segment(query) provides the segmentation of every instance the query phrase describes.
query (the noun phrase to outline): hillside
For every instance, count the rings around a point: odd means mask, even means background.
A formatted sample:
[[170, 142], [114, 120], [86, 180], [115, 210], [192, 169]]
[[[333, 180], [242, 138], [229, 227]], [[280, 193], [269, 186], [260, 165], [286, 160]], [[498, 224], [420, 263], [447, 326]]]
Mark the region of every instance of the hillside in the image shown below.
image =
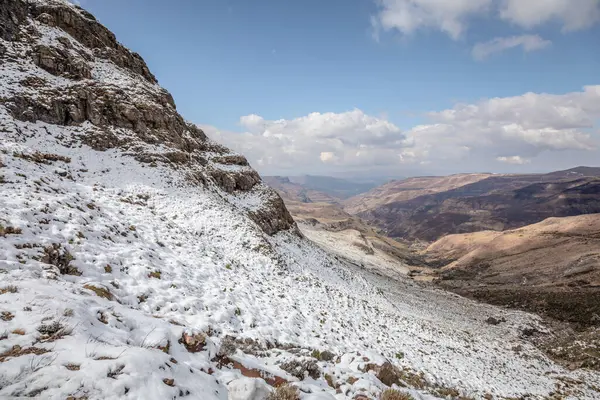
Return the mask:
[[[389, 203], [359, 212], [359, 216], [383, 229], [389, 236], [412, 240], [434, 241], [447, 234], [474, 232], [484, 230], [502, 230], [511, 229], [535, 223], [549, 217], [561, 217], [600, 212], [600, 179], [595, 176], [587, 176], [577, 171], [563, 171], [547, 174], [511, 175], [494, 175], [457, 187]], [[582, 169], [587, 174], [595, 174], [598, 169]]]
[[374, 188], [367, 192], [348, 199], [344, 202], [344, 207], [346, 211], [352, 214], [359, 214], [389, 204], [397, 202], [406, 201], [425, 195], [446, 191], [473, 183], [488, 178], [491, 174], [459, 174], [450, 176], [438, 177], [419, 177], [409, 178], [402, 180], [395, 180], [381, 186]]
[[[563, 357], [572, 365], [600, 368], [600, 359], [596, 356], [599, 350], [600, 316], [600, 213], [561, 218], [550, 218], [539, 223], [518, 229], [501, 232], [487, 231], [465, 234], [448, 235], [432, 244], [424, 252], [429, 262], [442, 266], [437, 275], [439, 285], [463, 295], [491, 303], [536, 312], [561, 321], [567, 321], [579, 327], [574, 333], [571, 328], [566, 330], [567, 334], [560, 335], [554, 346], [563, 348], [554, 355]], [[564, 350], [578, 348], [574, 353]]]
[[[547, 219], [539, 223], [518, 229], [501, 232], [486, 231], [466, 234], [448, 235], [432, 244], [426, 250], [427, 258], [446, 265], [441, 269], [442, 285], [466, 291], [493, 301], [495, 293], [499, 302], [521, 303], [528, 308], [543, 311], [561, 319], [571, 319], [575, 322], [590, 323], [600, 311], [600, 213], [571, 217]], [[541, 300], [544, 293], [555, 298], [551, 300]], [[510, 299], [500, 298], [509, 291], [513, 291]], [[575, 308], [578, 313], [571, 313]]]
[[[288, 383], [299, 390], [299, 400], [377, 400], [384, 389], [393, 387], [419, 400], [458, 398], [598, 398], [600, 375], [588, 369], [568, 370], [547, 357], [531, 340], [530, 331], [549, 336], [553, 333], [536, 315], [481, 304], [438, 289], [374, 273], [320, 249], [301, 235], [280, 197], [263, 183], [244, 158], [209, 139], [201, 130], [177, 114], [174, 99], [160, 86], [141, 57], [120, 45], [112, 33], [82, 9], [62, 0], [18, 0], [0, 2], [0, 325], [0, 398], [79, 399], [141, 399], [264, 400], [274, 387]], [[494, 327], [485, 321], [491, 316], [506, 321]]]
[[265, 183], [279, 193], [283, 199], [287, 208], [305, 236], [326, 250], [341, 257], [349, 258], [362, 267], [375, 271], [381, 271], [394, 276], [405, 275], [422, 270], [421, 266], [425, 262], [408, 245], [389, 238], [381, 234], [358, 217], [351, 215], [344, 211], [340, 203], [341, 199], [330, 197], [324, 193], [308, 189], [303, 185], [293, 182], [287, 177], [264, 177]]

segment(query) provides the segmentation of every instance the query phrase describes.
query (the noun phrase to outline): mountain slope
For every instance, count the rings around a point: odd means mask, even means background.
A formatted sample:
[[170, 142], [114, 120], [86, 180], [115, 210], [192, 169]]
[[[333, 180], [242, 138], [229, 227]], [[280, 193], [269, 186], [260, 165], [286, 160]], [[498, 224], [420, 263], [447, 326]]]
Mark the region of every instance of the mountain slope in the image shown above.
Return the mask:
[[600, 213], [562, 218], [550, 218], [542, 222], [515, 230], [500, 232], [489, 231], [457, 235], [448, 235], [429, 246], [425, 253], [438, 264], [448, 264], [441, 269], [442, 285], [466, 294], [472, 293], [477, 297], [502, 303], [521, 304], [524, 308], [546, 313], [558, 318], [586, 324], [593, 324], [600, 312]]
[[593, 176], [589, 177], [558, 172], [557, 173], [534, 175], [505, 175], [491, 176], [481, 180], [448, 190], [441, 190], [436, 193], [423, 195], [406, 200], [392, 202], [359, 213], [358, 215], [380, 227], [391, 237], [398, 237], [410, 240], [418, 239], [428, 241], [434, 241], [447, 234], [474, 232], [484, 230], [500, 230], [511, 229], [538, 222], [552, 216], [561, 217], [600, 212], [600, 178]]
[[344, 202], [344, 207], [346, 211], [352, 214], [359, 214], [392, 203], [409, 200], [421, 196], [446, 191], [488, 178], [491, 174], [460, 174], [442, 177], [416, 177], [392, 181], [381, 186], [374, 188], [367, 192], [348, 199]]
[[[180, 118], [170, 97], [156, 82], [141, 58], [123, 48], [92, 16], [67, 2], [56, 0], [19, 0], [0, 3], [0, 273], [3, 279], [0, 288], [0, 398], [138, 399], [199, 398], [208, 400], [249, 399], [252, 385], [278, 384], [287, 380], [301, 389], [301, 400], [354, 399], [358, 394], [372, 400], [392, 384], [419, 399], [483, 395], [546, 397], [552, 392], [583, 399], [597, 397], [600, 377], [587, 370], [569, 371], [555, 364], [522, 335], [529, 330], [546, 331], [539, 318], [529, 314], [483, 305], [431, 288], [372, 274], [334, 257], [302, 238], [278, 196], [264, 185], [242, 157], [207, 139], [202, 131]], [[491, 315], [504, 317], [507, 323], [491, 327], [484, 320]], [[262, 376], [264, 380], [243, 380], [243, 375]]]

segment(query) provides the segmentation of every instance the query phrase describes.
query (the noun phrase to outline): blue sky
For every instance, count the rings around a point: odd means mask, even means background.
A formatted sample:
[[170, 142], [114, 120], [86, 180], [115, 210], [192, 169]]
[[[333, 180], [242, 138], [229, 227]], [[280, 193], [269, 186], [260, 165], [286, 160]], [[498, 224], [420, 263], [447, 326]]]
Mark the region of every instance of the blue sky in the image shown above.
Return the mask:
[[[283, 130], [295, 120], [316, 113], [336, 116], [359, 109], [365, 117], [384, 120], [400, 130], [395, 146], [416, 147], [405, 138], [416, 125], [432, 123], [427, 113], [453, 109], [457, 103], [474, 104], [488, 98], [512, 98], [529, 92], [557, 94], [582, 93], [584, 85], [600, 85], [600, 25], [593, 14], [599, 6], [597, 0], [574, 0], [589, 8], [585, 14], [573, 14], [558, 3], [554, 14], [542, 15], [534, 9], [529, 10], [511, 0], [455, 0], [307, 0], [303, 1], [185, 0], [83, 0], [81, 4], [117, 35], [120, 41], [143, 56], [161, 84], [173, 94], [179, 110], [186, 119], [215, 129], [226, 143], [246, 152], [254, 165], [278, 172], [277, 161], [268, 162], [248, 143], [239, 143], [241, 137], [265, 136], [265, 130], [276, 120], [290, 121]], [[543, 152], [561, 151], [563, 156], [584, 151], [587, 157], [594, 150], [573, 147], [532, 149], [530, 140], [523, 154], [511, 154], [518, 149], [506, 148], [506, 154], [489, 152], [490, 163], [469, 164], [469, 159], [476, 159], [482, 154], [470, 154], [464, 169], [509, 170], [516, 168], [546, 169]], [[309, 161], [285, 167], [311, 173], [332, 172], [361, 167], [359, 163], [346, 156], [340, 144], [330, 143], [322, 148], [295, 143], [293, 149], [287, 141], [288, 150], [295, 154], [311, 151], [323, 168], [314, 170], [314, 162]], [[256, 114], [265, 120], [260, 132], [240, 123], [240, 117]], [[499, 38], [494, 48], [484, 44], [485, 53], [498, 48], [482, 60], [472, 52], [475, 45]], [[436, 163], [422, 157], [411, 164], [406, 156], [399, 165], [417, 170]], [[594, 126], [578, 127], [594, 139], [599, 115], [593, 114]], [[355, 146], [369, 150], [370, 140], [360, 135], [361, 141], [352, 140]], [[497, 162], [502, 158], [521, 157], [525, 162]], [[303, 125], [296, 124], [293, 137], [303, 135]], [[386, 158], [395, 169], [394, 155], [385, 154]], [[324, 161], [322, 153], [336, 153], [331, 157]], [[234, 131], [249, 134], [232, 138]], [[387, 135], [374, 131], [375, 138]], [[378, 157], [374, 154], [363, 163]], [[315, 140], [309, 134], [305, 141]]]

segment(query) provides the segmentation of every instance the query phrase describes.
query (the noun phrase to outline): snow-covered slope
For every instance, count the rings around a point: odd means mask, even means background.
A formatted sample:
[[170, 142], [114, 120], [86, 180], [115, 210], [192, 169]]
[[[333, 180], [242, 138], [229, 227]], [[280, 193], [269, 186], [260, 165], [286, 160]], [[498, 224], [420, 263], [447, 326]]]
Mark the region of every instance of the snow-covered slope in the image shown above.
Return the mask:
[[[0, 3], [0, 253], [0, 398], [113, 399], [225, 399], [246, 398], [250, 384], [241, 375], [261, 375], [268, 383], [292, 382], [301, 389], [302, 399], [352, 399], [359, 395], [373, 400], [388, 385], [402, 386], [416, 398], [530, 396], [543, 399], [553, 392], [580, 399], [598, 397], [599, 377], [587, 371], [568, 372], [553, 363], [526, 340], [526, 334], [544, 330], [537, 317], [480, 305], [451, 294], [371, 274], [324, 252], [299, 235], [280, 199], [263, 185], [242, 157], [205, 138], [203, 132], [180, 119], [168, 94], [159, 87], [141, 59], [110, 41], [111, 36], [85, 12], [59, 0], [15, 1]], [[303, 363], [311, 376], [304, 376], [293, 368], [293, 362]], [[506, 320], [494, 327], [484, 321], [490, 316]]]

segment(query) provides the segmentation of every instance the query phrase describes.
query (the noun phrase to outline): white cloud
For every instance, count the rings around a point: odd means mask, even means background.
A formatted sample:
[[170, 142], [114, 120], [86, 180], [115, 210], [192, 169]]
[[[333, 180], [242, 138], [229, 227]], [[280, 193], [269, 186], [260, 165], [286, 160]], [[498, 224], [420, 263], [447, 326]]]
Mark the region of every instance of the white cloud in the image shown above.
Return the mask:
[[352, 168], [364, 166], [388, 165], [399, 163], [401, 149], [411, 145], [397, 126], [384, 119], [367, 115], [360, 110], [355, 110], [343, 113], [312, 113], [303, 117], [287, 120], [268, 120], [256, 115], [242, 116], [239, 122], [246, 132], [240, 133], [221, 131], [211, 127], [203, 127], [208, 134], [227, 145], [244, 154], [258, 167], [263, 170], [311, 171], [321, 169]]
[[587, 28], [600, 21], [600, 0], [503, 0], [500, 6], [500, 17], [505, 20], [528, 29], [544, 24], [551, 21], [557, 21], [561, 23], [564, 31], [572, 31]]
[[445, 33], [454, 39], [458, 39], [467, 28], [467, 19], [474, 15], [485, 13], [492, 4], [492, 0], [377, 0], [379, 8], [377, 15], [373, 17], [372, 22], [377, 32], [380, 28], [386, 31], [397, 30], [404, 34], [411, 34], [420, 29], [427, 28], [435, 29]]
[[380, 31], [397, 31], [404, 35], [409, 35], [424, 29], [436, 30], [444, 33], [456, 40], [463, 36], [473, 19], [492, 16], [523, 28], [530, 29], [552, 21], [559, 22], [562, 26], [563, 31], [572, 31], [587, 28], [600, 21], [600, 0], [374, 0], [378, 7], [378, 11], [371, 19], [374, 30], [374, 37], [378, 40]]
[[552, 43], [551, 41], [545, 40], [538, 35], [523, 35], [519, 36], [503, 37], [496, 38], [484, 43], [478, 43], [473, 47], [472, 54], [476, 60], [483, 60], [493, 54], [517, 47], [522, 47], [524, 52], [529, 52], [543, 49], [549, 47]]
[[[337, 171], [380, 170], [395, 171], [410, 166], [427, 165], [432, 168], [445, 168], [486, 170], [496, 161], [516, 165], [532, 164], [545, 153], [571, 154], [573, 164], [578, 164], [581, 153], [596, 154], [597, 126], [600, 115], [600, 85], [586, 87], [581, 91], [559, 95], [528, 93], [520, 96], [488, 99], [472, 104], [457, 104], [453, 108], [426, 114], [430, 122], [403, 132], [395, 125], [385, 119], [370, 116], [359, 110], [342, 113], [314, 113], [295, 119], [268, 120], [256, 115], [243, 116], [239, 121], [247, 132], [241, 133], [219, 131], [210, 127], [203, 127], [209, 135], [247, 156], [252, 164], [265, 174], [333, 173]], [[464, 166], [477, 160], [478, 165]]]
[[495, 158], [497, 161], [509, 164], [520, 165], [528, 164], [532, 161], [531, 160], [524, 158], [520, 156], [503, 156]]

